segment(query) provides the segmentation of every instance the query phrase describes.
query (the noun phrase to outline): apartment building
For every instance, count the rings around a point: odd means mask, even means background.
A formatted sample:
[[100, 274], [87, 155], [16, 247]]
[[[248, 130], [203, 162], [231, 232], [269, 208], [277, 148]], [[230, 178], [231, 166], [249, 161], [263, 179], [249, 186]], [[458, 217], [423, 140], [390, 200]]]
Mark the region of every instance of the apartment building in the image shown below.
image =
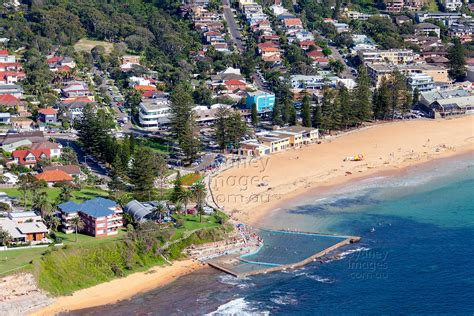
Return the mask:
[[432, 78], [433, 82], [446, 83], [450, 83], [451, 81], [448, 74], [448, 70], [446, 67], [428, 64], [399, 65], [381, 64], [367, 64], [368, 75], [371, 79], [372, 83], [375, 87], [378, 87], [383, 77], [388, 77], [396, 70], [400, 71], [403, 75], [409, 76], [413, 74], [423, 74]]
[[122, 209], [117, 203], [111, 200], [100, 197], [98, 197], [79, 204], [70, 201], [58, 205], [58, 215], [61, 221], [61, 227], [63, 232], [67, 234], [75, 232], [75, 228], [72, 221], [76, 217], [80, 217], [83, 223], [83, 227], [80, 232], [96, 237], [116, 235], [118, 231], [123, 225]]
[[414, 73], [416, 74], [412, 74], [407, 77], [407, 82], [411, 90], [413, 91], [416, 89], [421, 92], [430, 91], [434, 89], [435, 88], [433, 78], [430, 76], [426, 75], [422, 73]]
[[157, 98], [155, 99], [145, 100], [140, 103], [139, 112], [139, 121], [140, 125], [144, 128], [150, 129], [157, 128], [170, 122], [170, 118], [171, 112], [170, 102], [168, 98]]
[[391, 49], [389, 50], [362, 50], [358, 51], [358, 55], [361, 60], [364, 64], [369, 63], [376, 64], [385, 63], [402, 64], [411, 63], [415, 61], [419, 57], [413, 50], [409, 49]]

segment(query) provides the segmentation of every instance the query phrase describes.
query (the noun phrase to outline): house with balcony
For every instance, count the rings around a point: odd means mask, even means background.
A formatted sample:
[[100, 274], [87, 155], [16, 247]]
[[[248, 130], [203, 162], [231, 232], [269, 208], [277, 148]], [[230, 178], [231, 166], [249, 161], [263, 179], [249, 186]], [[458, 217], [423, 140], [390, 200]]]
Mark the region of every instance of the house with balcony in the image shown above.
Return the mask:
[[78, 217], [82, 219], [83, 227], [79, 232], [96, 237], [110, 236], [118, 234], [119, 229], [123, 226], [122, 208], [115, 202], [109, 199], [98, 197], [79, 204], [69, 201], [58, 205], [58, 215], [61, 221], [61, 228], [63, 232], [67, 234], [75, 232], [75, 228], [72, 222], [73, 218]]
[[149, 129], [157, 128], [163, 125], [169, 124], [170, 122], [171, 111], [170, 102], [168, 98], [157, 98], [155, 99], [145, 100], [140, 103], [139, 114], [139, 121], [140, 125], [144, 128]]
[[407, 77], [407, 82], [412, 91], [416, 89], [421, 92], [430, 91], [434, 89], [435, 88], [433, 78], [430, 76], [426, 75], [422, 73], [416, 73]]
[[441, 32], [440, 27], [434, 24], [430, 23], [420, 23], [415, 26], [415, 35], [418, 36], [426, 36], [426, 37], [436, 35], [439, 39]]

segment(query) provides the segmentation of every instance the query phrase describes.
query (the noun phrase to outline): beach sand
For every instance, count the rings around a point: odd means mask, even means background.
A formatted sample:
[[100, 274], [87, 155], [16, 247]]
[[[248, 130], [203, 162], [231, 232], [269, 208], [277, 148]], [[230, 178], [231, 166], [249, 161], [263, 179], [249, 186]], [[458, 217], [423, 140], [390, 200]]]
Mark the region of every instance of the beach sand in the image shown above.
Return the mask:
[[[259, 220], [269, 212], [279, 208], [285, 201], [292, 200], [312, 190], [328, 188], [344, 184], [352, 180], [373, 176], [377, 173], [391, 173], [418, 164], [427, 162], [433, 159], [474, 152], [474, 115], [460, 118], [445, 120], [428, 120], [402, 121], [380, 124], [357, 130], [325, 140], [320, 144], [312, 144], [299, 149], [290, 149], [283, 152], [261, 157], [233, 167], [213, 177], [211, 185], [214, 199], [235, 220], [258, 225]], [[342, 160], [350, 155], [363, 154], [365, 159], [358, 162]]]
[[[403, 168], [435, 159], [474, 151], [474, 115], [461, 118], [448, 120], [422, 120], [385, 123], [347, 133], [324, 141], [320, 145], [312, 144], [299, 149], [293, 149], [252, 160], [244, 164], [236, 165], [216, 176], [212, 180], [212, 191], [217, 204], [236, 220], [256, 225], [260, 219], [283, 203], [311, 190], [336, 186], [381, 172], [390, 173]], [[153, 268], [145, 272], [140, 272], [86, 289], [78, 291], [71, 296], [59, 297], [49, 306], [30, 315], [52, 315], [62, 311], [73, 310], [114, 303], [140, 293], [168, 284], [183, 275], [198, 269], [204, 265], [194, 261], [188, 260], [175, 262], [171, 266]], [[360, 162], [343, 161], [344, 157], [362, 153], [366, 158]], [[262, 182], [266, 186], [259, 186]]]
[[123, 278], [117, 279], [75, 292], [70, 296], [64, 296], [56, 298], [52, 304], [39, 310], [31, 312], [29, 315], [53, 315], [63, 311], [74, 310], [115, 303], [116, 301], [127, 299], [139, 293], [145, 292], [172, 282], [181, 276], [192, 272], [203, 267], [205, 265], [193, 260], [185, 260], [183, 261], [175, 261], [172, 266], [156, 267], [152, 268], [144, 272], [135, 273]]

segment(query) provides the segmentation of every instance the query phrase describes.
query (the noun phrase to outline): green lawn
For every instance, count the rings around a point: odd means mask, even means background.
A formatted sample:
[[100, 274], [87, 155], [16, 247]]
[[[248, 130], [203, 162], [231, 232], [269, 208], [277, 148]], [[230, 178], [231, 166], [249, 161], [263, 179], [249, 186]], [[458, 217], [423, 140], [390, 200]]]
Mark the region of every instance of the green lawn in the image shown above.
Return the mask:
[[89, 52], [96, 46], [103, 46], [105, 50], [106, 54], [108, 54], [112, 51], [113, 47], [113, 43], [108, 42], [104, 41], [92, 40], [93, 39], [82, 38], [84, 39], [80, 39], [74, 46], [75, 51], [85, 51]]
[[[76, 202], [81, 202], [85, 200], [91, 199], [100, 196], [105, 197], [109, 196], [107, 192], [96, 188], [90, 187], [79, 190], [73, 192], [73, 196], [72, 200]], [[39, 191], [42, 192], [46, 192], [50, 202], [55, 203], [60, 194], [61, 188], [49, 187]], [[23, 193], [17, 188], [2, 188], [0, 191], [6, 193], [10, 196], [17, 197], [22, 205], [23, 203]], [[31, 206], [31, 194], [27, 194], [27, 206]]]
[[90, 236], [78, 233], [76, 242], [76, 234], [67, 234], [59, 232], [55, 234], [62, 239], [63, 243], [73, 247], [78, 246], [83, 246], [113, 242], [122, 239], [127, 230], [124, 229], [120, 229], [117, 235], [108, 237], [103, 237], [97, 238]]
[[45, 252], [47, 248], [32, 248], [30, 249], [23, 249], [4, 251], [0, 251], [0, 277], [5, 274], [13, 273], [19, 270], [26, 270], [32, 267], [30, 264], [31, 261], [40, 257]]
[[142, 140], [142, 142], [144, 146], [149, 148], [156, 152], [160, 153], [161, 154], [169, 154], [170, 152], [170, 147], [167, 143], [167, 140], [163, 138], [147, 138]]
[[202, 216], [202, 223], [199, 219], [199, 216], [195, 215], [173, 215], [174, 218], [179, 219], [181, 218], [185, 220], [183, 227], [176, 229], [176, 233], [173, 235], [172, 240], [180, 239], [186, 231], [190, 231], [202, 228], [216, 227], [219, 225], [215, 216]]

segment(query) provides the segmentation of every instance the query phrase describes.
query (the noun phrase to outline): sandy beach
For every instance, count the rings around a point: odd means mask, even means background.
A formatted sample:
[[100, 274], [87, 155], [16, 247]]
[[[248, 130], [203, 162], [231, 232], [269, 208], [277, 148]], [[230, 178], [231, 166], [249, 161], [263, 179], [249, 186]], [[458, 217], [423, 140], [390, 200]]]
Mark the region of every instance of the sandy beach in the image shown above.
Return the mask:
[[[236, 220], [257, 225], [261, 218], [287, 201], [292, 200], [311, 190], [341, 185], [350, 181], [384, 172], [396, 172], [410, 166], [427, 162], [433, 159], [474, 152], [474, 115], [448, 120], [422, 120], [393, 122], [376, 125], [324, 140], [321, 144], [313, 144], [297, 149], [293, 149], [248, 161], [242, 164], [236, 165], [216, 176], [212, 180], [212, 189], [215, 201]], [[364, 161], [344, 161], [344, 158], [358, 154], [364, 154]]]
[[134, 273], [124, 278], [117, 279], [75, 292], [70, 296], [57, 297], [52, 304], [42, 309], [31, 312], [29, 315], [53, 315], [63, 311], [74, 310], [103, 305], [112, 304], [120, 300], [127, 299], [135, 295], [170, 283], [181, 276], [192, 272], [203, 267], [202, 264], [193, 260], [186, 260], [182, 261], [175, 261], [172, 266], [155, 267], [143, 272]]
[[[261, 218], [284, 203], [312, 190], [341, 185], [350, 181], [380, 173], [396, 172], [410, 166], [427, 162], [433, 159], [474, 152], [474, 115], [462, 118], [447, 120], [423, 120], [385, 123], [350, 132], [325, 140], [320, 144], [314, 144], [251, 160], [243, 164], [234, 165], [229, 169], [213, 177], [211, 186], [215, 202], [236, 220], [256, 225]], [[186, 274], [202, 267], [200, 263], [190, 260], [176, 262], [171, 266], [153, 268], [145, 272], [135, 273], [126, 277], [75, 292], [74, 295], [56, 298], [52, 304], [29, 315], [52, 315], [62, 311], [79, 309], [114, 303], [132, 296], [167, 284]], [[366, 159], [360, 162], [344, 161], [344, 157], [362, 153]]]

